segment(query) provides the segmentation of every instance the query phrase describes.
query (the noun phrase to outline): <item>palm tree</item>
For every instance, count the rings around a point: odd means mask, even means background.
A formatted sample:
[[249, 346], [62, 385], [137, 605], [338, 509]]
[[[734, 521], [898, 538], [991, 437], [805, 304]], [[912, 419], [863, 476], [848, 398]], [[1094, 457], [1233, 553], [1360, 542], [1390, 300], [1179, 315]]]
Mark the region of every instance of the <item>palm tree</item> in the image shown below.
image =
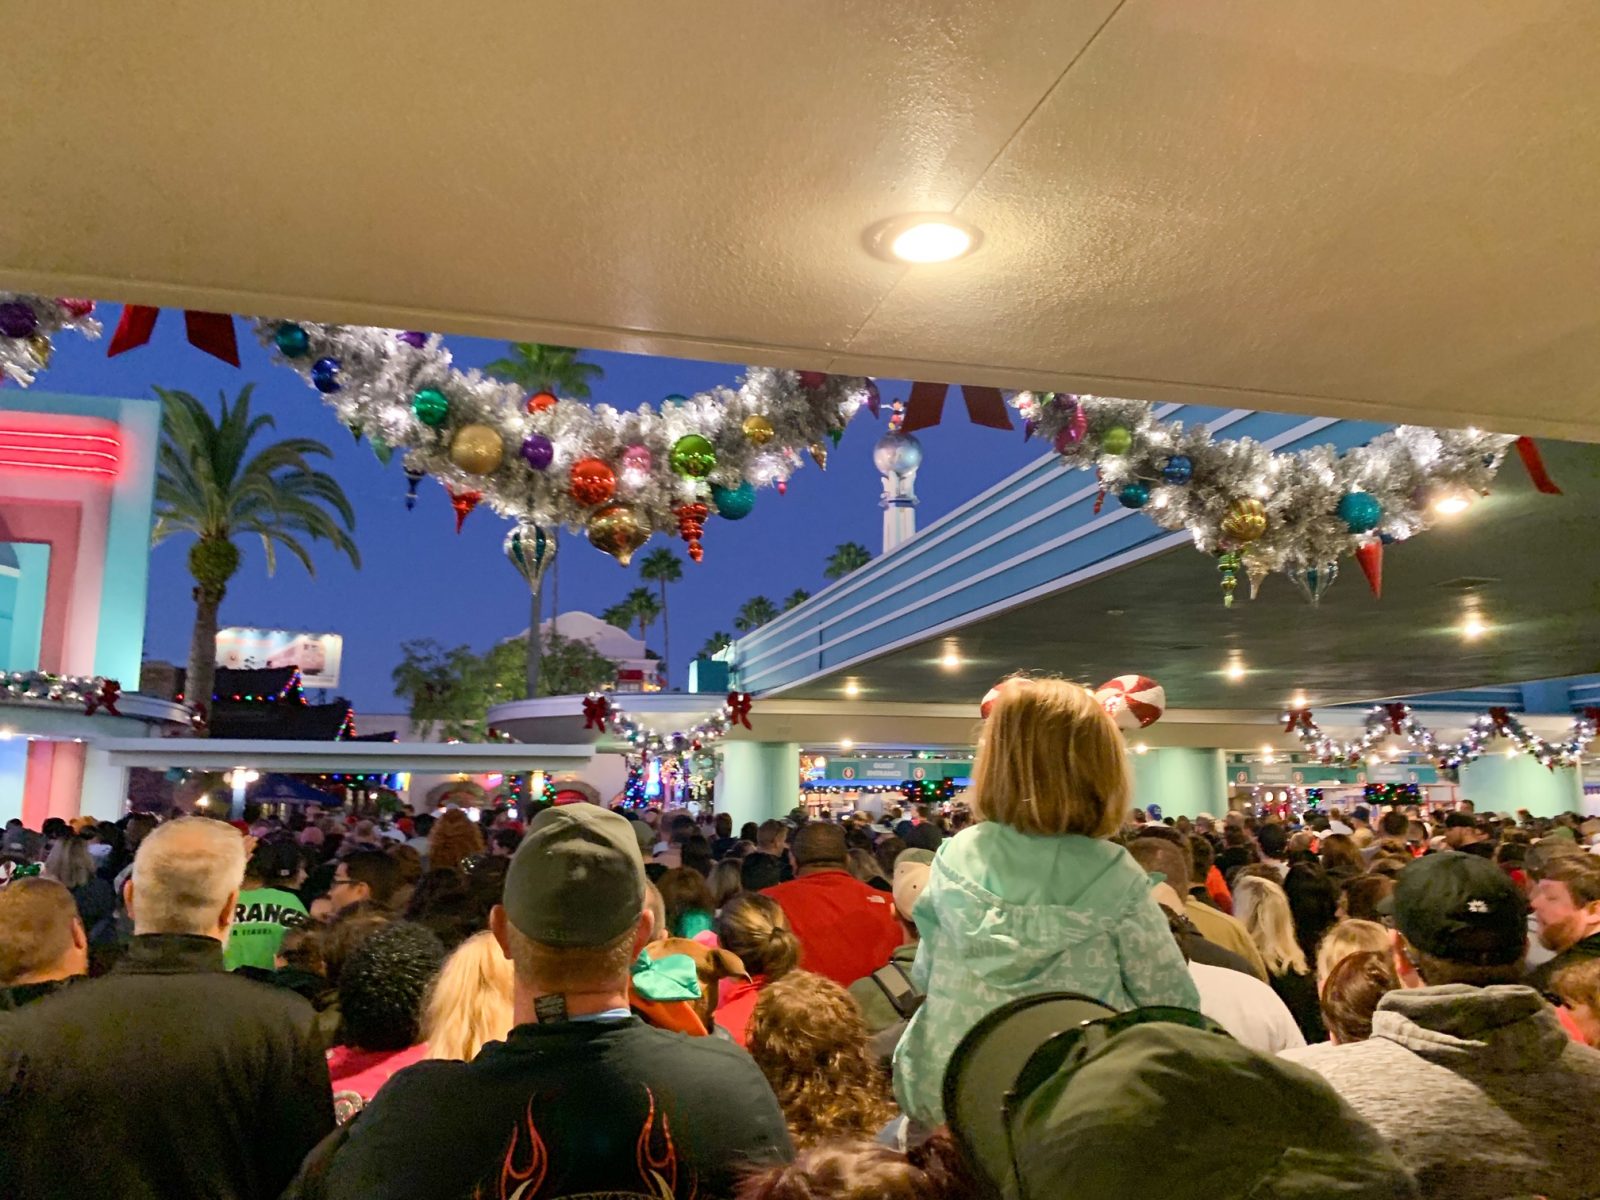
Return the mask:
[[670, 622], [668, 608], [667, 584], [681, 581], [683, 566], [682, 560], [669, 548], [661, 547], [653, 551], [642, 560], [640, 570], [641, 579], [659, 583], [661, 613], [663, 624], [663, 653], [662, 674], [664, 682], [670, 669]]
[[745, 602], [736, 616], [734, 622], [735, 628], [741, 633], [749, 633], [779, 616], [778, 608], [765, 596], [757, 596]]
[[635, 616], [633, 606], [630, 601], [624, 600], [604, 610], [599, 616], [602, 621], [619, 629], [626, 631], [632, 626]]
[[732, 644], [734, 636], [724, 631], [716, 631], [710, 635], [700, 650], [698, 657], [707, 659], [711, 658], [718, 652]]
[[867, 564], [871, 559], [871, 553], [866, 547], [856, 542], [847, 542], [838, 545], [830, 557], [824, 571], [824, 576], [830, 580], [837, 580]]
[[631, 611], [634, 618], [638, 623], [641, 641], [646, 641], [649, 627], [662, 613], [662, 604], [648, 587], [638, 587], [631, 591], [625, 601]]
[[804, 589], [797, 589], [784, 600], [783, 611], [787, 612], [799, 606], [810, 598], [810, 593]]
[[[508, 343], [509, 355], [492, 361], [484, 368], [487, 374], [517, 385], [529, 393], [547, 391], [584, 401], [591, 396], [590, 383], [603, 377], [604, 369], [597, 364], [580, 362], [577, 348], [531, 343]], [[542, 590], [534, 590], [531, 599], [531, 619], [526, 662], [526, 691], [529, 698], [539, 695], [538, 678], [542, 656], [541, 643]], [[560, 557], [558, 553], [551, 565], [552, 616], [559, 617], [559, 587]], [[559, 525], [549, 532], [554, 541], [553, 550], [559, 550]]]
[[276, 428], [271, 414], [251, 415], [252, 385], [246, 384], [233, 404], [222, 394], [218, 421], [195, 397], [184, 392], [154, 389], [163, 402], [162, 433], [158, 454], [153, 544], [179, 533], [192, 533], [197, 539], [188, 554], [188, 567], [195, 580], [196, 611], [184, 690], [190, 703], [209, 705], [214, 685], [218, 612], [229, 582], [241, 564], [235, 536], [254, 535], [261, 539], [269, 575], [275, 572], [278, 548], [289, 551], [314, 576], [315, 568], [305, 540], [327, 541], [359, 567], [359, 552], [348, 531], [354, 528], [354, 512], [338, 481], [308, 464], [308, 456], [332, 457], [327, 445], [313, 439], [293, 438], [271, 443], [249, 458], [251, 443], [259, 432]]

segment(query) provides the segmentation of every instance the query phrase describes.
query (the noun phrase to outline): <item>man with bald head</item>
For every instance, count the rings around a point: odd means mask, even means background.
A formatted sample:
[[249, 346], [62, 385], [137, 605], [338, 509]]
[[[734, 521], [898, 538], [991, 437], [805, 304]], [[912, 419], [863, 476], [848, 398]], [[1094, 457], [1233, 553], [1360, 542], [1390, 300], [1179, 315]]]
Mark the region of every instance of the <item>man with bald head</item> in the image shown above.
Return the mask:
[[[137, 1200], [189, 1196], [262, 1200], [280, 1195], [308, 1150], [333, 1127], [330, 1080], [310, 1005], [294, 993], [224, 972], [223, 953], [245, 869], [245, 841], [231, 825], [204, 818], [184, 818], [160, 826], [142, 841], [123, 893], [135, 930], [126, 958], [107, 976], [81, 983], [3, 1018], [0, 1034], [0, 1196], [112, 1196]], [[81, 1139], [73, 1153], [63, 1153], [63, 1136]]]
[[796, 867], [796, 879], [765, 890], [782, 908], [801, 947], [800, 967], [832, 979], [845, 987], [875, 972], [904, 940], [904, 932], [896, 918], [891, 896], [856, 879], [847, 869], [847, 846], [844, 828], [832, 822], [814, 821], [806, 823], [796, 834], [792, 846]]

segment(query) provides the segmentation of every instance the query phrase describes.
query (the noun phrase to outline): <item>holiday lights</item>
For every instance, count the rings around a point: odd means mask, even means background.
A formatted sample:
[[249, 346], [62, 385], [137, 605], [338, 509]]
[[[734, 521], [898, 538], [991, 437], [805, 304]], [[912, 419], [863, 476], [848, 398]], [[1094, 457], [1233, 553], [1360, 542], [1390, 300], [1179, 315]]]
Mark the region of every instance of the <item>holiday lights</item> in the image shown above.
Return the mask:
[[1527, 754], [1548, 769], [1577, 766], [1600, 729], [1600, 708], [1586, 708], [1574, 721], [1568, 735], [1553, 743], [1529, 731], [1516, 716], [1503, 707], [1493, 707], [1473, 719], [1462, 739], [1453, 743], [1441, 740], [1433, 731], [1416, 720], [1409, 704], [1391, 703], [1369, 709], [1361, 737], [1349, 742], [1332, 738], [1319, 727], [1308, 709], [1294, 709], [1284, 714], [1287, 732], [1294, 732], [1307, 752], [1324, 765], [1356, 766], [1369, 760], [1377, 746], [1390, 736], [1403, 736], [1412, 748], [1429, 758], [1439, 770], [1452, 772], [1482, 756], [1490, 740], [1501, 736], [1511, 741], [1514, 751]]

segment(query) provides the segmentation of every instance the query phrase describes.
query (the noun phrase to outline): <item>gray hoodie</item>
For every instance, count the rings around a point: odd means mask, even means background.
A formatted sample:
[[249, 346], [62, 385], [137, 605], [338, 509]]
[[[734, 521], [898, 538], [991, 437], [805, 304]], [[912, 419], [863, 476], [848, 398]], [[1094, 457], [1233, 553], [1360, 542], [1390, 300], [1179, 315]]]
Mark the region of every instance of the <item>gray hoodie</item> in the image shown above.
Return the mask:
[[1282, 1057], [1318, 1071], [1387, 1140], [1418, 1179], [1424, 1196], [1452, 1200], [1497, 1200], [1536, 1193], [1552, 1200], [1583, 1200], [1600, 1195], [1600, 1156], [1592, 1139], [1600, 1123], [1600, 1052], [1571, 1041], [1537, 991], [1522, 985], [1490, 986], [1449, 985], [1391, 992], [1379, 1003], [1370, 1040], [1346, 1045], [1323, 1044], [1284, 1052]]

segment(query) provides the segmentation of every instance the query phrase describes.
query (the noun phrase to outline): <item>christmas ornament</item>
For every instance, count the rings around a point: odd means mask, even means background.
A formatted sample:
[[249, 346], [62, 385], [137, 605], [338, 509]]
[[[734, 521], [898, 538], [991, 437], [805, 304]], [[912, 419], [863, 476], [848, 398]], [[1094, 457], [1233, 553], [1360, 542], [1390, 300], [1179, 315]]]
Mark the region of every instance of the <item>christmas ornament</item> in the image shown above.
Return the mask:
[[797, 378], [800, 386], [808, 390], [816, 390], [825, 386], [828, 377], [826, 373], [814, 371], [798, 371]]
[[1382, 519], [1383, 511], [1381, 503], [1368, 492], [1354, 491], [1343, 495], [1336, 506], [1336, 514], [1344, 522], [1351, 533], [1360, 534], [1375, 529]]
[[864, 382], [865, 397], [864, 404], [875, 419], [879, 417], [881, 401], [880, 389], [874, 380], [868, 379]]
[[1224, 597], [1224, 607], [1232, 607], [1234, 603], [1234, 594], [1238, 584], [1238, 571], [1241, 564], [1241, 557], [1236, 551], [1225, 551], [1217, 554], [1218, 568], [1221, 577], [1220, 584]]
[[1173, 455], [1168, 457], [1162, 468], [1162, 478], [1166, 483], [1179, 486], [1188, 484], [1193, 476], [1193, 466], [1192, 459], [1186, 455]]
[[1269, 567], [1259, 556], [1252, 553], [1247, 553], [1242, 556], [1245, 570], [1249, 581], [1249, 599], [1253, 602], [1257, 597], [1261, 585], [1270, 573]]
[[[185, 309], [184, 316], [187, 340], [195, 347], [236, 367], [239, 363], [236, 335], [231, 315]], [[161, 309], [151, 306], [125, 305], [108, 347], [107, 356], [112, 357], [149, 343]]]
[[1100, 440], [1101, 449], [1107, 454], [1119, 456], [1127, 453], [1132, 447], [1133, 441], [1131, 432], [1124, 426], [1114, 425], [1106, 429]]
[[456, 533], [460, 534], [465, 520], [481, 501], [484, 497], [481, 492], [473, 490], [459, 492], [449, 491], [452, 507], [456, 515]]
[[41, 334], [36, 334], [27, 339], [29, 353], [41, 368], [49, 365], [53, 351], [52, 343], [49, 337]]
[[426, 477], [427, 473], [407, 465], [404, 470], [407, 481], [407, 494], [405, 498], [405, 506], [408, 511], [414, 510], [417, 498], [417, 488], [422, 479]]
[[1054, 437], [1054, 446], [1057, 453], [1064, 454], [1072, 447], [1081, 443], [1088, 432], [1088, 418], [1086, 408], [1073, 396], [1056, 395], [1050, 401], [1050, 406], [1055, 413], [1064, 415], [1064, 420]]
[[469, 424], [463, 426], [456, 432], [451, 444], [450, 453], [451, 461], [465, 472], [475, 475], [488, 475], [499, 469], [504, 459], [504, 445], [500, 434], [493, 427], [482, 424]]
[[616, 478], [610, 466], [597, 458], [584, 458], [573, 464], [570, 473], [571, 494], [578, 503], [587, 506], [600, 505], [611, 499], [615, 492]]
[[508, 532], [504, 541], [504, 550], [513, 567], [525, 578], [534, 594], [539, 592], [543, 576], [553, 561], [556, 551], [556, 541], [540, 526], [531, 522], [520, 522]]
[[826, 470], [828, 453], [827, 447], [820, 442], [812, 442], [808, 447], [808, 453], [819, 469]]
[[1314, 605], [1319, 604], [1322, 597], [1332, 585], [1337, 577], [1339, 569], [1337, 562], [1329, 562], [1320, 565], [1291, 570], [1290, 576], [1305, 597]]
[[1122, 675], [1109, 680], [1094, 691], [1095, 698], [1120, 729], [1128, 732], [1151, 725], [1163, 715], [1166, 701], [1164, 689], [1152, 679], [1139, 675]]
[[[906, 434], [939, 425], [949, 385], [925, 381], [914, 381], [906, 401], [900, 430]], [[960, 389], [969, 419], [975, 425], [1006, 430], [1013, 428], [1000, 389], [989, 387], [962, 385]]]
[[415, 349], [426, 349], [428, 336], [424, 331], [402, 331], [396, 335], [396, 340], [403, 344]]
[[624, 567], [628, 566], [634, 552], [648, 540], [650, 531], [633, 508], [627, 505], [615, 504], [600, 509], [590, 520], [588, 527], [588, 540], [598, 549], [610, 554]]
[[1005, 690], [1026, 685], [1029, 681], [1025, 677], [1013, 676], [1002, 680], [988, 690], [980, 703], [980, 719], [988, 720], [994, 705]]
[[339, 360], [333, 357], [323, 357], [314, 362], [311, 369], [311, 379], [314, 387], [320, 392], [329, 394], [339, 391], [342, 386], [338, 378], [340, 366]]
[[519, 453], [528, 466], [536, 470], [543, 471], [550, 466], [554, 456], [554, 446], [551, 440], [543, 434], [534, 433], [528, 435], [522, 442]]
[[529, 415], [546, 411], [558, 403], [557, 397], [548, 391], [541, 391], [528, 397], [525, 408]]
[[760, 414], [752, 414], [744, 418], [741, 427], [744, 435], [754, 446], [763, 446], [770, 442], [775, 436], [774, 428], [766, 417]]
[[1136, 480], [1123, 486], [1117, 493], [1119, 501], [1123, 507], [1134, 509], [1142, 508], [1148, 501], [1150, 497], [1150, 489], [1144, 482]]
[[1382, 592], [1383, 564], [1383, 542], [1378, 538], [1363, 543], [1357, 550], [1356, 558], [1369, 584], [1369, 588], [1375, 597], [1381, 598]]
[[21, 339], [30, 338], [37, 330], [40, 324], [32, 304], [21, 300], [11, 300], [0, 304], [0, 336]]
[[92, 299], [78, 298], [63, 298], [58, 301], [69, 316], [75, 320], [82, 320], [90, 316], [95, 310], [95, 303]]
[[687, 434], [677, 440], [673, 445], [670, 456], [670, 465], [675, 472], [686, 477], [699, 479], [707, 476], [716, 467], [716, 454], [712, 443], [701, 434]]
[[1265, 534], [1269, 524], [1264, 506], [1260, 500], [1246, 497], [1235, 500], [1229, 507], [1226, 515], [1220, 523], [1221, 533], [1239, 543], [1253, 542]]
[[835, 448], [839, 445], [843, 435], [843, 430], [838, 428], [830, 428], [827, 432], [831, 443]]
[[310, 346], [310, 337], [306, 330], [298, 324], [290, 322], [279, 326], [274, 336], [274, 343], [281, 354], [290, 359], [303, 357], [308, 353]]
[[711, 485], [711, 499], [719, 516], [729, 520], [738, 520], [748, 516], [754, 507], [756, 498], [755, 489], [748, 481], [741, 481], [737, 487], [731, 489], [715, 484]]
[[781, 497], [787, 494], [787, 483], [783, 480], [779, 480], [776, 485], [776, 489]]
[[417, 420], [430, 427], [437, 428], [444, 424], [450, 411], [450, 401], [441, 389], [426, 386], [416, 391], [412, 398], [412, 411]]
[[648, 482], [653, 466], [653, 456], [647, 447], [635, 444], [624, 450], [621, 459], [621, 477], [623, 484], [635, 490]]
[[704, 530], [704, 522], [710, 510], [706, 504], [698, 501], [678, 506], [675, 510], [680, 535], [687, 544], [689, 557], [698, 564], [703, 559], [703, 549], [700, 541]]
[[385, 466], [391, 461], [393, 453], [392, 447], [380, 437], [369, 438], [369, 444], [376, 458]]

